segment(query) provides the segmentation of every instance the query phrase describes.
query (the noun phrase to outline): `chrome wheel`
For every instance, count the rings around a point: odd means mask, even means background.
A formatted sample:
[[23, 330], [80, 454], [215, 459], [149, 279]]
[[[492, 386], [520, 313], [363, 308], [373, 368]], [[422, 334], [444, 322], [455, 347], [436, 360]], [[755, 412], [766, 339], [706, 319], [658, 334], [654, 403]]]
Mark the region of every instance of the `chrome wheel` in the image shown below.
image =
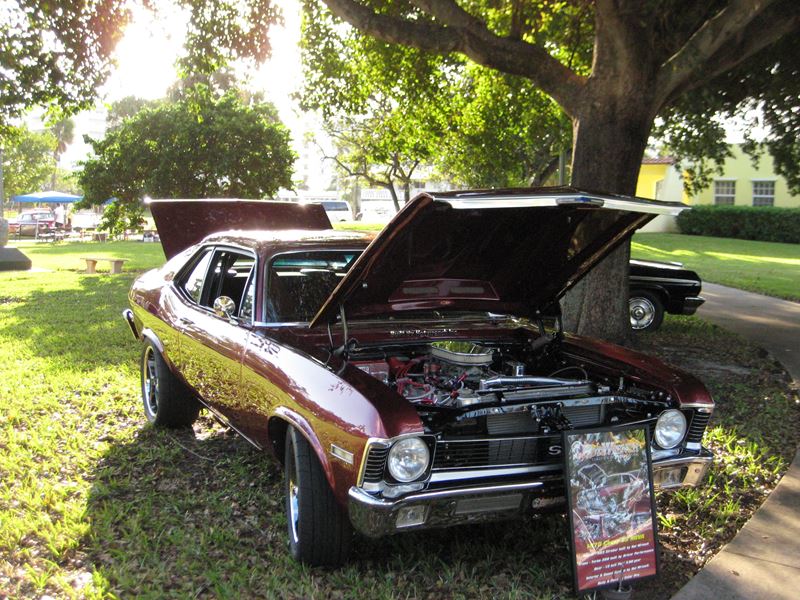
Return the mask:
[[645, 329], [653, 323], [656, 315], [656, 308], [652, 302], [647, 298], [643, 297], [632, 297], [629, 301], [629, 309], [631, 325], [632, 329], [637, 330]]
[[294, 543], [299, 541], [298, 533], [299, 517], [299, 503], [298, 486], [294, 479], [294, 474], [292, 473], [289, 479], [288, 487], [289, 501], [289, 512], [288, 517], [291, 535]]
[[155, 352], [152, 347], [147, 346], [143, 354], [142, 365], [142, 392], [145, 411], [149, 420], [154, 421], [158, 413], [159, 393], [159, 382]]

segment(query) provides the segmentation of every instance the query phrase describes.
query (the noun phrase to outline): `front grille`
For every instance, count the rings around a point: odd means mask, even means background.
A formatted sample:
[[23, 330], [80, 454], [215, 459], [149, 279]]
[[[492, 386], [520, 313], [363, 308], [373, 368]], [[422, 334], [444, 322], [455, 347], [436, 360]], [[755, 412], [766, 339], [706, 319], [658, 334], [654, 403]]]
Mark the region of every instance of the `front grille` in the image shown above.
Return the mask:
[[525, 411], [520, 412], [486, 416], [486, 422], [487, 432], [491, 435], [503, 435], [523, 433], [532, 433], [538, 431], [539, 425], [534, 419], [529, 412]]
[[382, 446], [371, 446], [368, 451], [363, 480], [366, 482], [377, 482], [382, 481], [389, 448]]
[[476, 467], [489, 467], [528, 464], [537, 463], [537, 444], [547, 442], [546, 438], [515, 438], [494, 440], [445, 441], [441, 440], [437, 442], [436, 451], [433, 467], [434, 470]]
[[711, 414], [694, 411], [690, 419], [690, 423], [686, 439], [687, 443], [700, 443], [702, 439], [705, 430], [708, 424]]
[[[507, 435], [525, 433], [536, 433], [539, 429], [539, 424], [529, 411], [520, 411], [511, 413], [486, 416], [486, 422], [487, 432], [491, 435]], [[569, 421], [573, 429], [595, 426], [601, 424], [604, 419], [604, 406], [600, 404], [595, 405], [562, 407], [561, 412]]]
[[572, 427], [575, 428], [588, 427], [598, 425], [603, 422], [603, 405], [599, 404], [584, 406], [575, 406], [563, 407], [561, 410], [562, 414], [569, 420]]

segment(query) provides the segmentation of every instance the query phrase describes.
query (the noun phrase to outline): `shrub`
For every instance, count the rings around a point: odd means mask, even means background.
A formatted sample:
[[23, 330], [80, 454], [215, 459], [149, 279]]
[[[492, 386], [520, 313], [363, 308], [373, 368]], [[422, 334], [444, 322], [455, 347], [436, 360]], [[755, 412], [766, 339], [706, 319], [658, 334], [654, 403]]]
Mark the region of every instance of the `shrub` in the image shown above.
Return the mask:
[[692, 235], [699, 235], [785, 243], [800, 243], [800, 208], [751, 207], [737, 206], [697, 206], [680, 214], [676, 220], [681, 233]]

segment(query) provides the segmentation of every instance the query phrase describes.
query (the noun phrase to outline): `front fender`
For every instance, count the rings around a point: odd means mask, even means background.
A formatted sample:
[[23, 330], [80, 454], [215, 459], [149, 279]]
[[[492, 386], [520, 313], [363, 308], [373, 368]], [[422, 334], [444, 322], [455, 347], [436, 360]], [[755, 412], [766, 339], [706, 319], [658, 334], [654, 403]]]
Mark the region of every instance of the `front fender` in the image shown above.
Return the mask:
[[360, 458], [365, 444], [354, 440], [361, 448], [360, 453], [353, 452], [353, 464], [345, 464], [338, 459], [334, 459], [330, 453], [331, 448], [326, 448], [324, 443], [320, 439], [313, 427], [305, 417], [285, 406], [277, 407], [270, 420], [279, 418], [286, 423], [288, 427], [293, 427], [303, 436], [310, 445], [318, 459], [328, 482], [337, 500], [343, 507], [347, 506], [347, 494], [357, 473], [359, 462], [355, 460], [356, 455]]

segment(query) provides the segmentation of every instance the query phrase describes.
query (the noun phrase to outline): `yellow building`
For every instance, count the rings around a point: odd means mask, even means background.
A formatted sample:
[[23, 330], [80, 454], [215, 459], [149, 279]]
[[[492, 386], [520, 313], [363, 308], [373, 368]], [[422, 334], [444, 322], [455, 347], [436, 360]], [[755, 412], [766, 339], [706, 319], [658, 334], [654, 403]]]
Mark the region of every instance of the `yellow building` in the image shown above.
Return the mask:
[[749, 155], [744, 153], [739, 145], [731, 145], [732, 156], [725, 160], [722, 174], [714, 176], [711, 186], [693, 197], [690, 202], [696, 204], [732, 205], [741, 206], [757, 206], [800, 207], [800, 195], [791, 195], [785, 178], [775, 173], [771, 155], [764, 153], [755, 167]]
[[[674, 166], [674, 160], [668, 156], [661, 158], [647, 158], [643, 159], [637, 182], [636, 196], [655, 200], [674, 201], [686, 201], [683, 190], [683, 182], [681, 174]], [[674, 217], [663, 215], [657, 217], [641, 230], [645, 232], [676, 232], [677, 228]]]

